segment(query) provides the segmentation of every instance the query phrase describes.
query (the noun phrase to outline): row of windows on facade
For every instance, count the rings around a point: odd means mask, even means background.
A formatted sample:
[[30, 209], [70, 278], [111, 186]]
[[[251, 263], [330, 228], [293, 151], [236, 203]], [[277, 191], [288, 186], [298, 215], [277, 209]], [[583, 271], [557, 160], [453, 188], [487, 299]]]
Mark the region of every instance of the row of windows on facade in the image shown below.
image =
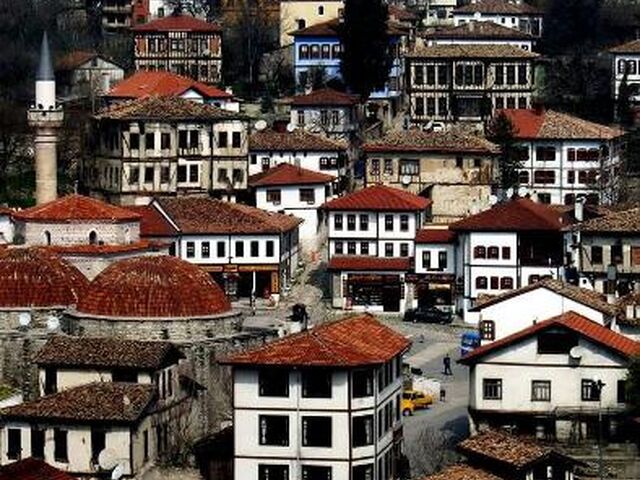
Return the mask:
[[[550, 402], [552, 393], [551, 387], [552, 383], [550, 380], [531, 380], [531, 401]], [[483, 378], [483, 400], [502, 400], [503, 396], [503, 388], [502, 379], [498, 378]], [[587, 402], [596, 402], [600, 400], [601, 394], [600, 389], [596, 381], [589, 379], [581, 379], [581, 400]], [[626, 403], [626, 381], [622, 380], [618, 380], [617, 384], [616, 399], [618, 403]], [[563, 385], [563, 391], [568, 385]]]
[[[511, 25], [516, 26], [519, 30], [530, 34], [534, 36], [539, 36], [541, 33], [541, 20], [536, 18], [522, 18], [501, 16], [499, 18], [499, 23], [504, 24], [511, 23]], [[464, 24], [468, 20], [460, 19], [458, 23], [460, 25]], [[476, 21], [474, 19], [468, 21]]]
[[[369, 231], [369, 216], [366, 214], [361, 214], [357, 216], [354, 214], [346, 214], [347, 222], [347, 231], [356, 231], [356, 217], [358, 217], [359, 231]], [[399, 230], [403, 232], [409, 232], [409, 215], [404, 214], [399, 216]], [[344, 229], [344, 214], [334, 214], [334, 230], [341, 231]], [[384, 215], [384, 231], [394, 231], [394, 215]]]
[[[340, 110], [329, 110], [321, 109], [320, 112], [320, 117], [319, 121], [321, 126], [336, 126], [341, 125], [343, 118], [345, 122], [350, 118], [349, 114], [342, 115]], [[297, 117], [297, 123], [299, 126], [303, 126], [307, 123], [306, 118], [306, 114], [305, 110], [297, 110], [296, 119]], [[300, 83], [306, 83], [305, 81]]]
[[[299, 202], [304, 203], [311, 204], [315, 204], [316, 199], [315, 194], [315, 188], [304, 188], [299, 188]], [[266, 201], [275, 205], [279, 205], [281, 202], [281, 189], [268, 189], [266, 192]], [[328, 185], [325, 189], [329, 189]]]
[[[341, 161], [340, 161], [339, 157], [320, 157], [318, 167], [319, 165], [319, 170], [334, 170], [343, 166]], [[266, 171], [272, 168], [272, 157], [261, 157], [261, 167], [262, 171]], [[258, 159], [256, 154], [250, 154], [250, 165], [257, 165]], [[301, 160], [297, 157], [294, 162], [298, 162]], [[303, 157], [306, 157], [306, 152], [302, 153]], [[274, 167], [279, 163], [274, 162]]]
[[[609, 146], [603, 145], [599, 148], [568, 148], [566, 156], [567, 161], [600, 161], [608, 158], [609, 154]], [[541, 162], [554, 162], [558, 158], [556, 146], [538, 146], [535, 150], [536, 156], [535, 160]], [[519, 147], [518, 152], [521, 161], [527, 161], [530, 159], [529, 154], [529, 149], [526, 147]]]
[[[169, 166], [156, 166], [143, 167], [133, 166], [129, 166], [128, 184], [135, 186], [140, 183], [142, 171], [142, 179], [144, 184], [154, 184], [155, 174], [159, 168], [159, 180], [161, 184], [168, 184], [171, 180], [171, 170]], [[188, 165], [178, 165], [176, 171], [176, 179], [179, 184], [184, 183], [195, 184], [200, 182], [200, 164], [190, 164]], [[229, 170], [225, 168], [219, 168], [217, 171], [217, 181], [221, 183], [242, 183], [244, 180], [244, 171], [241, 169], [231, 169], [231, 178], [229, 178]], [[116, 167], [107, 167], [104, 178], [111, 179], [111, 184], [117, 186], [120, 168]]]
[[423, 269], [428, 270], [435, 270], [442, 271], [448, 269], [448, 256], [447, 251], [438, 251], [438, 264], [437, 268], [431, 268], [431, 262], [432, 252], [428, 250], [422, 251], [422, 265]]
[[[430, 64], [426, 65], [414, 65], [414, 86], [449, 86], [451, 74], [451, 66], [444, 64]], [[498, 65], [494, 66], [494, 86], [517, 85], [528, 85], [528, 71], [529, 69], [527, 64], [519, 64], [517, 65]], [[458, 86], [480, 86], [484, 84], [485, 80], [485, 68], [483, 64], [459, 64], [455, 66], [455, 84]]]
[[512, 290], [514, 287], [514, 281], [512, 277], [503, 277], [491, 276], [489, 280], [486, 276], [478, 276], [475, 280], [475, 288], [479, 290], [484, 290], [488, 289], [495, 290]]
[[502, 259], [507, 260], [511, 259], [511, 247], [507, 246], [500, 247], [496, 246], [491, 246], [487, 247], [483, 246], [475, 246], [473, 250], [473, 259], [500, 259], [500, 250], [502, 253]]
[[[290, 469], [289, 465], [275, 464], [258, 464], [258, 480], [290, 480]], [[301, 465], [302, 480], [333, 480], [332, 466], [311, 465]], [[351, 474], [350, 478], [353, 480], [374, 480], [374, 466], [371, 462], [366, 464], [356, 465], [351, 468]], [[390, 450], [378, 462], [382, 462], [379, 468], [378, 479], [385, 480], [393, 478], [391, 473], [395, 471], [395, 467]]]
[[[350, 241], [346, 242], [340, 241], [334, 241], [334, 255], [341, 255], [345, 254], [345, 243], [346, 245], [346, 255], [357, 255], [357, 245], [360, 244], [360, 255], [370, 255], [369, 242], [360, 242]], [[405, 242], [399, 244], [399, 257], [410, 257], [410, 244]], [[394, 257], [394, 243], [384, 243], [384, 257]]]
[[[184, 150], [187, 149], [191, 150], [194, 149], [202, 150], [203, 146], [200, 141], [200, 130], [178, 130], [178, 149]], [[141, 150], [152, 151], [156, 150], [156, 136], [155, 132], [149, 132], [144, 134], [144, 147], [141, 149], [141, 134], [131, 132], [129, 135], [129, 150]], [[217, 134], [217, 144], [213, 147], [222, 148], [229, 148], [229, 132], [222, 131]], [[166, 150], [171, 149], [171, 134], [163, 131], [160, 135], [160, 150]], [[242, 132], [231, 132], [231, 148], [242, 148]], [[111, 136], [107, 137], [111, 141]]]
[[[420, 175], [420, 164], [419, 160], [413, 159], [399, 159], [399, 168], [398, 173], [402, 176], [407, 175], [412, 176], [416, 176]], [[369, 172], [373, 175], [379, 175], [381, 171], [381, 160], [374, 158], [369, 160], [370, 166]], [[382, 173], [385, 175], [393, 175], [395, 172], [393, 159], [384, 159]], [[479, 168], [482, 166], [482, 159], [478, 158], [468, 159], [468, 167]], [[455, 161], [456, 168], [464, 168], [464, 156], [456, 156]]]
[[517, 97], [505, 95], [501, 96], [496, 96], [494, 101], [487, 97], [468, 97], [452, 96], [450, 103], [446, 96], [430, 97], [426, 97], [414, 94], [412, 106], [412, 115], [419, 117], [426, 116], [425, 113], [429, 116], [436, 117], [447, 117], [450, 115], [454, 117], [478, 117], [490, 115], [492, 108], [501, 109], [505, 107], [510, 108], [527, 108], [529, 101], [527, 96], [521, 96]]
[[[594, 185], [598, 183], [599, 179], [602, 179], [602, 183], [606, 183], [608, 180], [608, 176], [603, 171], [601, 176], [599, 170], [590, 169], [592, 170], [566, 170], [566, 183], [571, 185], [575, 184]], [[533, 184], [556, 184], [556, 170], [533, 170]], [[518, 174], [518, 181], [522, 184], [530, 184], [530, 172], [527, 170], [521, 170]], [[578, 173], [576, 182], [576, 172]]]
[[[200, 248], [200, 258], [211, 258], [211, 242], [207, 241], [199, 242]], [[249, 257], [260, 257], [260, 242], [256, 240], [249, 241]], [[275, 244], [273, 240], [268, 240], [265, 242], [264, 257], [275, 257]], [[226, 258], [226, 242], [222, 241], [216, 241], [216, 258]], [[234, 248], [235, 257], [245, 257], [245, 241], [235, 241]], [[196, 254], [196, 242], [188, 241], [186, 244], [186, 258], [195, 258]]]
[[622, 74], [626, 73], [629, 75], [634, 75], [638, 73], [638, 61], [634, 60], [628, 60], [620, 59], [617, 63], [617, 70], [618, 74]]
[[[162, 63], [140, 65], [136, 68], [148, 71], [170, 71], [170, 72], [185, 76], [189, 76], [203, 81], [209, 78], [217, 79], [219, 75], [218, 65], [214, 64], [197, 64], [185, 62], [183, 63], [171, 63], [170, 67], [166, 68]], [[150, 60], [154, 61], [158, 62], [158, 60]]]
[[213, 36], [201, 38], [173, 39], [169, 40], [163, 38], [158, 38], [148, 37], [146, 40], [149, 53], [163, 53], [167, 51], [170, 45], [170, 51], [175, 51], [187, 53], [191, 53], [201, 55], [213, 55], [217, 53], [210, 49], [210, 40]]
[[324, 43], [326, 44], [301, 44], [298, 48], [298, 57], [300, 60], [319, 59], [341, 59], [342, 51], [341, 45], [337, 43], [331, 44]]
[[[614, 244], [609, 247], [610, 260], [609, 258], [610, 264], [619, 265], [623, 264], [624, 259], [623, 248], [623, 244]], [[604, 246], [595, 245], [590, 247], [590, 252], [589, 259], [592, 265], [603, 265], [604, 261]], [[632, 265], [636, 265], [640, 264], [640, 247], [631, 247], [631, 261]]]

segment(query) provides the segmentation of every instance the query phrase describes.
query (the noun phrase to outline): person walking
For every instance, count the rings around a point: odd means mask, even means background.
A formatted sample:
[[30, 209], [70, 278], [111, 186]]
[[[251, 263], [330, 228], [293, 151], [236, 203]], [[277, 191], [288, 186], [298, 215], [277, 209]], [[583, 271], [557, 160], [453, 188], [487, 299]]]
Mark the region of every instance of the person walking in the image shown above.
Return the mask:
[[448, 353], [447, 353], [443, 359], [444, 375], [448, 376], [452, 376], [451, 361], [451, 359]]

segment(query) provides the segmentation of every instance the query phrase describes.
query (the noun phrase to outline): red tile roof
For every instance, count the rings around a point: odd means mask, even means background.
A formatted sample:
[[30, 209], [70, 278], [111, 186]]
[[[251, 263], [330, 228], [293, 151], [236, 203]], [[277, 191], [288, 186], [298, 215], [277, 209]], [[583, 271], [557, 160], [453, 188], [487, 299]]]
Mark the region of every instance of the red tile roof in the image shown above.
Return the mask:
[[43, 461], [31, 457], [14, 462], [4, 466], [0, 467], [0, 480], [75, 480], [75, 478], [67, 473], [57, 469]]
[[14, 212], [13, 217], [17, 220], [30, 222], [53, 223], [71, 223], [88, 221], [93, 222], [107, 222], [111, 223], [139, 221], [141, 216], [129, 210], [100, 201], [89, 197], [73, 194], [30, 208]]
[[11, 208], [5, 207], [0, 206], [0, 215], [7, 216], [12, 216], [15, 210]]
[[384, 257], [362, 256], [333, 256], [330, 260], [327, 268], [330, 270], [343, 271], [347, 270], [360, 271], [407, 271], [411, 269], [411, 259], [408, 257]]
[[417, 14], [405, 8], [401, 7], [397, 5], [389, 5], [388, 9], [389, 11], [389, 17], [401, 22], [403, 21], [410, 22], [414, 22], [419, 20], [421, 18]]
[[486, 471], [466, 464], [455, 464], [447, 467], [443, 470], [437, 473], [423, 477], [419, 480], [502, 480], [501, 478]]
[[508, 336], [477, 348], [462, 358], [460, 362], [466, 364], [472, 364], [478, 361], [487, 354], [516, 343], [547, 329], [555, 327], [562, 327], [573, 331], [585, 337], [595, 343], [610, 349], [625, 357], [630, 357], [640, 354], [640, 343], [613, 331], [573, 311], [570, 311], [537, 323]]
[[135, 32], [175, 31], [206, 32], [222, 32], [222, 28], [217, 23], [210, 23], [188, 15], [171, 15], [146, 23], [134, 26], [130, 29]]
[[88, 281], [80, 271], [70, 264], [52, 253], [40, 248], [13, 248], [0, 250], [0, 308], [26, 308], [66, 307], [77, 304], [79, 298], [88, 286]]
[[251, 135], [249, 140], [250, 150], [255, 151], [322, 151], [338, 152], [346, 150], [347, 146], [345, 143], [330, 139], [323, 135], [314, 134], [301, 129], [297, 129], [292, 132], [279, 132], [272, 130], [267, 130], [259, 131]]
[[187, 197], [179, 198], [162, 198], [157, 200], [159, 205], [179, 228], [182, 234], [277, 234], [290, 231], [298, 227], [302, 220], [294, 216], [270, 212], [246, 205], [207, 198]]
[[241, 114], [225, 110], [210, 104], [194, 102], [185, 98], [173, 96], [157, 96], [153, 95], [115, 103], [97, 113], [94, 118], [98, 120], [106, 119], [131, 121], [136, 120], [144, 120], [177, 121], [181, 120], [210, 122], [220, 120], [242, 119], [246, 118]]
[[119, 424], [135, 424], [144, 414], [148, 407], [156, 397], [157, 387], [152, 384], [98, 382], [80, 386], [42, 397], [36, 400], [27, 402], [0, 410], [0, 416], [3, 420], [12, 419], [22, 419], [44, 421], [52, 423], [76, 423], [107, 422]]
[[323, 205], [324, 209], [332, 211], [423, 211], [432, 204], [431, 200], [413, 194], [405, 191], [383, 185], [373, 185], [328, 202]]
[[473, 21], [473, 20], [456, 26], [437, 29], [433, 31], [424, 34], [424, 38], [429, 39], [477, 39], [481, 40], [498, 39], [507, 39], [531, 41], [535, 40], [533, 36], [525, 32], [498, 24], [491, 21]]
[[108, 93], [108, 97], [119, 98], [139, 98], [149, 96], [179, 96], [191, 89], [195, 90], [202, 95], [206, 99], [229, 99], [234, 97], [231, 94], [214, 86], [210, 86], [189, 78], [167, 71], [150, 71], [140, 70], [116, 84]]
[[512, 109], [505, 109], [498, 112], [502, 112], [511, 120], [516, 132], [515, 137], [521, 139], [547, 139], [551, 140], [562, 139], [603, 140], [610, 140], [625, 134], [622, 130], [588, 121], [574, 116], [552, 110]]
[[381, 364], [406, 351], [411, 343], [403, 336], [386, 326], [370, 315], [362, 315], [322, 324], [306, 331], [285, 337], [253, 350], [233, 355], [222, 363], [234, 365], [264, 365], [326, 367], [354, 367]]
[[515, 45], [502, 43], [491, 44], [471, 43], [465, 44], [440, 44], [424, 46], [406, 54], [406, 58], [415, 58], [422, 59], [426, 58], [465, 59], [471, 58], [482, 59], [506, 59], [510, 60], [533, 59], [540, 57], [537, 53], [527, 51]]
[[446, 228], [424, 228], [426, 229], [419, 230], [416, 235], [416, 243], [430, 244], [447, 243], [454, 243], [456, 239], [456, 233]]
[[175, 257], [167, 256], [143, 256], [119, 261], [106, 268], [93, 280], [77, 305], [77, 315], [81, 316], [86, 314], [116, 318], [177, 318], [188, 318], [213, 316], [228, 312], [231, 308], [229, 301], [224, 292], [206, 272], [195, 265]]
[[291, 98], [291, 106], [316, 106], [320, 105], [341, 106], [352, 106], [358, 104], [359, 100], [358, 96], [342, 92], [328, 88], [315, 90], [307, 94], [298, 95]]
[[40, 366], [79, 367], [83, 369], [102, 368], [130, 368], [142, 370], [156, 370], [175, 363], [181, 358], [185, 358], [183, 353], [172, 343], [160, 341], [150, 341], [130, 340], [107, 337], [73, 337], [62, 335], [56, 335], [48, 340], [46, 344], [40, 349], [34, 358], [34, 362]]
[[489, 209], [451, 224], [449, 228], [455, 231], [559, 231], [566, 226], [563, 222], [562, 214], [555, 209], [547, 205], [535, 202], [527, 198], [517, 198], [495, 205]]
[[530, 465], [546, 457], [554, 451], [550, 447], [541, 445], [530, 439], [516, 436], [500, 430], [489, 430], [473, 436], [463, 441], [458, 444], [458, 450], [465, 455], [476, 460], [484, 460], [488, 459], [505, 464], [516, 469], [521, 469]]
[[366, 143], [362, 146], [365, 152], [430, 152], [467, 153], [491, 155], [497, 155], [500, 151], [499, 147], [482, 137], [475, 135], [451, 131], [441, 132], [432, 132], [412, 129], [392, 131], [383, 137]]
[[463, 13], [472, 14], [478, 12], [484, 14], [520, 15], [543, 15], [543, 12], [539, 9], [525, 2], [517, 2], [509, 0], [478, 0], [454, 9], [454, 14]]
[[[339, 37], [343, 25], [338, 17], [330, 20], [312, 25], [289, 33], [292, 36], [317, 37]], [[404, 26], [393, 21], [389, 20], [387, 23], [387, 34], [391, 36], [403, 35], [407, 35], [408, 32]]]
[[152, 205], [144, 205], [140, 206], [130, 206], [126, 208], [142, 216], [141, 217], [140, 228], [140, 235], [143, 237], [172, 237], [177, 235], [178, 231], [164, 215], [156, 208]]
[[266, 171], [258, 173], [249, 177], [248, 184], [253, 187], [268, 186], [300, 185], [305, 184], [311, 185], [316, 184], [325, 184], [334, 181], [336, 177], [332, 175], [325, 174], [295, 166], [288, 163], [281, 163], [276, 166]]
[[102, 245], [98, 244], [93, 245], [87, 244], [70, 245], [64, 246], [63, 245], [42, 247], [62, 256], [73, 256], [71, 255], [86, 256], [115, 255], [134, 252], [151, 251], [157, 251], [162, 248], [167, 248], [162, 244], [146, 240], [142, 240], [131, 244], [113, 245], [106, 244]]

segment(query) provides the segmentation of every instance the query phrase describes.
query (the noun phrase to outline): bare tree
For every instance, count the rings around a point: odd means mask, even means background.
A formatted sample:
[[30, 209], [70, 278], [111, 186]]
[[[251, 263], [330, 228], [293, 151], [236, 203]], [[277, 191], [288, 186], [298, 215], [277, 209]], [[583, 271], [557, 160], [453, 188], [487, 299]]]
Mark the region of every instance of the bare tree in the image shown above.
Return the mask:
[[458, 458], [454, 448], [455, 445], [453, 432], [446, 430], [438, 430], [427, 425], [426, 427], [420, 430], [415, 441], [410, 442], [406, 442], [406, 454], [410, 463], [411, 473], [413, 478], [419, 478], [423, 476], [432, 474], [455, 462]]

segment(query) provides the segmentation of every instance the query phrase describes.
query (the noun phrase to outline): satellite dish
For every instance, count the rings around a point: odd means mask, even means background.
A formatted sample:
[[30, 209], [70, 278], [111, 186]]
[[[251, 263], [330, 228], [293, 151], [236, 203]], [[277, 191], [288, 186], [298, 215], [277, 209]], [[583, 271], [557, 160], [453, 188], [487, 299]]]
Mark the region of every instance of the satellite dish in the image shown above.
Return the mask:
[[404, 175], [401, 180], [403, 185], [407, 186], [410, 185], [411, 181], [411, 177], [408, 175]]
[[111, 476], [111, 480], [118, 480], [124, 476], [125, 470], [123, 463], [119, 463], [113, 470]]
[[56, 330], [59, 328], [60, 324], [58, 317], [52, 315], [47, 318], [47, 328], [52, 331]]
[[569, 356], [573, 359], [580, 359], [583, 355], [583, 349], [579, 346], [575, 346], [573, 347], [572, 347], [569, 353]]
[[287, 125], [286, 129], [289, 133], [293, 133], [291, 132], [295, 131], [296, 127], [294, 124], [290, 123], [288, 124]]
[[99, 453], [98, 458], [98, 464], [102, 470], [110, 470], [115, 469], [118, 465], [117, 454], [113, 449], [105, 448]]
[[266, 129], [267, 127], [267, 122], [264, 120], [257, 120], [254, 126], [257, 131], [262, 131]]
[[490, 195], [489, 199], [490, 201], [490, 205], [496, 205], [498, 202], [498, 197], [495, 195]]
[[28, 326], [31, 322], [32, 318], [31, 313], [27, 312], [21, 312], [18, 319], [19, 323], [20, 326], [24, 327]]
[[525, 197], [528, 192], [528, 190], [526, 187], [522, 186], [518, 188], [518, 196], [521, 197]]
[[509, 198], [513, 197], [514, 193], [514, 189], [510, 187], [510, 188], [507, 189], [506, 194], [507, 198]]

